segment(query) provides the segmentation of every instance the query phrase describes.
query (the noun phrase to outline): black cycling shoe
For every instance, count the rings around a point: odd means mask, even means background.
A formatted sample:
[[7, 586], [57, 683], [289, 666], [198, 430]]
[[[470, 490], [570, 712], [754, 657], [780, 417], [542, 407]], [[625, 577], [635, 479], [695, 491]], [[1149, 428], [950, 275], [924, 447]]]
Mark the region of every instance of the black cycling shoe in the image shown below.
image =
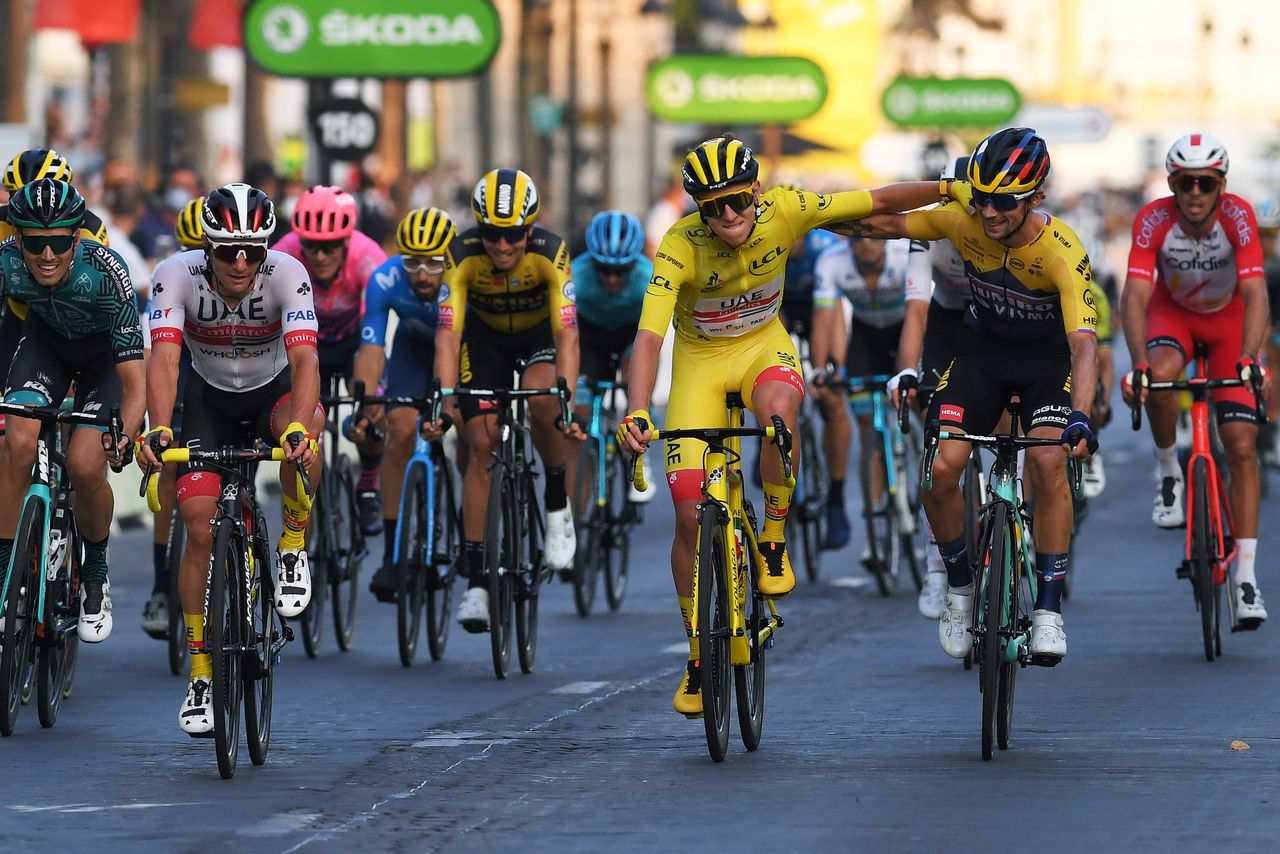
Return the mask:
[[359, 491], [357, 498], [358, 513], [362, 529], [366, 536], [374, 536], [382, 533], [384, 525], [382, 515], [381, 495], [377, 492], [372, 490]]
[[369, 582], [368, 589], [379, 602], [388, 603], [395, 602], [397, 590], [397, 571], [395, 566], [389, 563], [384, 563], [374, 574]]

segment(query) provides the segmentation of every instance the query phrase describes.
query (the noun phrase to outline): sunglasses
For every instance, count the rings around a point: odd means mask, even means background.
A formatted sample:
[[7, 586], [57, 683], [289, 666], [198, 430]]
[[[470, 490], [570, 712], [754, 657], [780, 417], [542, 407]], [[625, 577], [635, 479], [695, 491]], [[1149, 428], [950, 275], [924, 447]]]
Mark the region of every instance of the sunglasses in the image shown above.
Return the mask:
[[1180, 175], [1174, 183], [1175, 188], [1182, 193], [1191, 193], [1198, 187], [1203, 194], [1212, 194], [1218, 189], [1222, 181], [1218, 176], [1195, 175]]
[[754, 206], [755, 195], [753, 188], [743, 191], [719, 196], [698, 202], [698, 208], [703, 218], [719, 218], [724, 215], [726, 208], [732, 209], [735, 213], [741, 215], [749, 208]]
[[629, 276], [632, 271], [635, 267], [635, 262], [619, 265], [607, 264], [596, 261], [594, 265], [598, 275], [604, 277], [617, 277], [621, 278]]
[[402, 264], [406, 272], [410, 273], [425, 272], [429, 274], [442, 273], [445, 267], [445, 258], [441, 256], [407, 256], [402, 256]]
[[341, 252], [346, 246], [346, 239], [326, 240], [328, 241], [303, 239], [300, 242], [303, 250], [316, 254], [325, 254]]
[[489, 225], [480, 225], [480, 232], [482, 240], [491, 243], [497, 243], [503, 240], [510, 244], [517, 244], [528, 235], [528, 228], [524, 226], [501, 227]]
[[1020, 202], [1030, 197], [1035, 191], [1019, 194], [1010, 194], [990, 193], [972, 190], [972, 205], [979, 210], [989, 204], [998, 212], [1007, 213], [1016, 209]]
[[258, 265], [266, 260], [268, 250], [265, 244], [252, 244], [230, 243], [226, 244], [210, 242], [209, 247], [210, 254], [216, 259], [227, 264], [233, 264], [242, 256], [249, 265]]
[[52, 235], [30, 236], [24, 235], [21, 239], [23, 249], [28, 253], [34, 255], [42, 255], [46, 247], [51, 249], [55, 255], [60, 255], [70, 251], [76, 239], [77, 235]]

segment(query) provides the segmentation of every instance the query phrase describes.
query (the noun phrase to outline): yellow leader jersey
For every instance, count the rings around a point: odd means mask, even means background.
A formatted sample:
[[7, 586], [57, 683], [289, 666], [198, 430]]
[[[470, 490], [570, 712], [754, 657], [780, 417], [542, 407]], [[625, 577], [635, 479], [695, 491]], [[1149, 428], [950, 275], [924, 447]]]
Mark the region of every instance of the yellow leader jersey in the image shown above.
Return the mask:
[[640, 327], [663, 336], [673, 316], [677, 337], [692, 343], [735, 338], [751, 333], [779, 316], [787, 258], [798, 237], [817, 227], [858, 219], [872, 212], [871, 194], [865, 191], [820, 194], [794, 189], [773, 188], [762, 195], [754, 228], [744, 246], [732, 250], [711, 231], [696, 212], [673, 224], [662, 240], [654, 261], [654, 272], [644, 299]]
[[505, 272], [497, 271], [483, 248], [478, 227], [471, 229], [456, 237], [450, 247], [454, 266], [439, 297], [438, 328], [462, 333], [468, 309], [487, 326], [500, 333], [513, 334], [524, 331], [549, 320], [554, 332], [578, 326], [568, 248], [562, 238], [536, 225], [531, 231], [524, 256], [513, 270]]
[[1009, 248], [985, 235], [980, 217], [968, 213], [966, 206], [953, 202], [906, 215], [906, 226], [911, 238], [923, 240], [949, 239], [964, 260], [972, 297], [966, 311], [965, 324], [994, 338], [1042, 344], [1046, 347], [1065, 346], [1067, 333], [1078, 332], [1097, 333], [1099, 317], [1091, 282], [1090, 262], [1081, 240], [1066, 223], [1043, 212], [1031, 213], [1045, 220], [1041, 233], [1025, 247]]

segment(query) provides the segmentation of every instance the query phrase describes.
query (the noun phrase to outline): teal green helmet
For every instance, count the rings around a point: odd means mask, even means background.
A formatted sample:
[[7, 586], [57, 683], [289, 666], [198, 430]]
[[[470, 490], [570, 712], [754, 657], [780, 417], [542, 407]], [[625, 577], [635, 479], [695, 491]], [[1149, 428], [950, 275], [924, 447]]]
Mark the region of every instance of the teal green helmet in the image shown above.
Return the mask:
[[42, 178], [24, 185], [10, 197], [8, 212], [9, 222], [17, 228], [79, 228], [86, 212], [85, 201], [79, 192], [67, 182], [51, 178]]

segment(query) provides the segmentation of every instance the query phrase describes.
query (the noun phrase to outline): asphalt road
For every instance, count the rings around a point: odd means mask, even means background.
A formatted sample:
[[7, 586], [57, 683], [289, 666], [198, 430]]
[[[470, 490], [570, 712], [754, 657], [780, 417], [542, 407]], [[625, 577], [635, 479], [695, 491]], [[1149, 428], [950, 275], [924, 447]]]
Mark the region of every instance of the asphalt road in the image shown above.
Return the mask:
[[[188, 739], [175, 725], [185, 681], [168, 675], [163, 645], [142, 635], [137, 620], [150, 583], [150, 536], [138, 530], [115, 537], [111, 551], [116, 628], [107, 644], [82, 650], [76, 688], [54, 729], [41, 731], [34, 708], [24, 709], [17, 734], [0, 743], [0, 851], [27, 851], [50, 844], [73, 850], [428, 851], [867, 850], [972, 850], [1036, 846], [1055, 851], [1268, 850], [1280, 830], [1276, 806], [1280, 737], [1280, 626], [1224, 638], [1224, 658], [1205, 662], [1189, 586], [1173, 577], [1181, 539], [1150, 526], [1150, 452], [1118, 419], [1103, 435], [1109, 484], [1092, 509], [1079, 547], [1073, 597], [1066, 610], [1070, 655], [1055, 670], [1028, 668], [1019, 677], [1013, 745], [990, 762], [980, 760], [978, 672], [966, 672], [938, 649], [935, 625], [917, 615], [914, 591], [881, 600], [856, 562], [861, 539], [827, 558], [821, 583], [801, 584], [782, 609], [788, 621], [768, 659], [768, 700], [763, 747], [747, 755], [734, 735], [733, 754], [718, 766], [707, 757], [701, 722], [688, 722], [669, 708], [685, 647], [667, 570], [672, 511], [664, 494], [654, 501], [634, 543], [631, 587], [621, 612], [579, 619], [567, 584], [545, 589], [537, 672], [499, 682], [492, 675], [487, 637], [452, 631], [445, 660], [402, 668], [396, 656], [393, 608], [362, 597], [355, 650], [341, 654], [328, 636], [323, 656], [309, 661], [295, 641], [277, 672], [274, 730], [268, 763], [256, 769], [244, 757], [233, 781], [218, 779], [211, 741]], [[1280, 591], [1266, 521], [1278, 518], [1271, 502], [1264, 507], [1262, 588]]]

